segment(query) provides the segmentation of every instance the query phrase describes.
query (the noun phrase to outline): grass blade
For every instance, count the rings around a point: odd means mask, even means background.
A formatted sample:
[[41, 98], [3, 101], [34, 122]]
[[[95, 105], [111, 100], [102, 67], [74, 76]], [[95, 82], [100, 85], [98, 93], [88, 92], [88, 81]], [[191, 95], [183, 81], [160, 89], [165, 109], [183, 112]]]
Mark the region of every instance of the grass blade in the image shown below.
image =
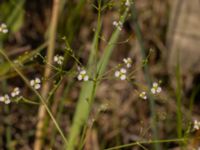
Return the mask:
[[[69, 137], [68, 141], [69, 141], [66, 149], [69, 150], [73, 150], [75, 147], [76, 142], [80, 133], [80, 131], [83, 126], [86, 122], [89, 115], [89, 114], [96, 90], [97, 87], [99, 82], [95, 81], [91, 81], [83, 83], [77, 106], [73, 121], [73, 122], [70, 132], [71, 130]], [[111, 55], [116, 42], [119, 36], [120, 31], [117, 28], [112, 35], [107, 46], [106, 47], [104, 52], [103, 55], [99, 61], [97, 65], [96, 77], [101, 76], [105, 70], [107, 66], [109, 59]], [[121, 21], [123, 23], [127, 15], [128, 10], [127, 8], [122, 16]], [[95, 38], [98, 35], [99, 38], [99, 35], [97, 34], [95, 34]], [[98, 26], [100, 26], [100, 22], [98, 22]], [[97, 42], [99, 40], [94, 40], [95, 43], [95, 41]], [[92, 57], [91, 55], [91, 60], [89, 61], [92, 61]], [[99, 30], [95, 31], [98, 32], [98, 31]], [[92, 44], [95, 45], [97, 44]], [[90, 68], [89, 71], [90, 73]]]

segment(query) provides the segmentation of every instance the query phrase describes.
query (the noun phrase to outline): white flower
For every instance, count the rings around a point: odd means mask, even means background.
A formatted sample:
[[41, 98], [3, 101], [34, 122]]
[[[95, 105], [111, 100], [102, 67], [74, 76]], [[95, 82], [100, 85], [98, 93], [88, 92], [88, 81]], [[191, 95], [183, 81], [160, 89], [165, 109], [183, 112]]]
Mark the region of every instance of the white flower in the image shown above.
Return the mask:
[[125, 80], [126, 78], [126, 72], [127, 72], [125, 68], [121, 68], [120, 70], [115, 72], [115, 77], [122, 79], [120, 80]]
[[118, 22], [117, 21], [113, 21], [113, 25], [116, 26], [118, 25]]
[[10, 98], [7, 94], [5, 95], [4, 96], [4, 100], [5, 104], [9, 104], [11, 102]]
[[0, 102], [4, 102], [4, 96], [0, 96]]
[[125, 5], [125, 6], [129, 7], [130, 5], [130, 1], [128, 0], [126, 0]]
[[55, 55], [57, 56], [54, 56], [54, 62], [55, 62], [60, 65], [62, 65], [64, 60], [64, 57], [59, 55]]
[[128, 69], [129, 68], [130, 68], [132, 64], [132, 62], [131, 58], [127, 57], [129, 58], [124, 58], [123, 61], [125, 63]]
[[39, 89], [40, 89], [41, 85], [41, 80], [38, 78], [36, 78], [30, 81], [30, 85], [36, 89], [36, 90]]
[[11, 101], [9, 95], [5, 94], [4, 96], [0, 96], [0, 101], [6, 103], [4, 104], [9, 104]]
[[194, 124], [193, 128], [196, 130], [199, 130], [200, 128], [200, 121], [194, 120]]
[[139, 97], [145, 100], [147, 99], [146, 91], [145, 93], [144, 91], [140, 93]]
[[82, 69], [83, 70], [80, 70], [78, 77], [77, 77], [79, 81], [84, 80], [84, 81], [88, 81], [89, 80], [89, 76], [87, 74], [86, 70]]
[[157, 82], [154, 82], [152, 88], [151, 87], [151, 91], [153, 94], [157, 94], [161, 92], [162, 90], [162, 89], [158, 84]]
[[8, 32], [7, 25], [4, 23], [3, 22], [0, 26], [0, 32], [6, 34]]
[[117, 27], [117, 29], [121, 31], [122, 29], [122, 22], [120, 21], [116, 22], [118, 21], [113, 21], [113, 26]]
[[11, 96], [14, 97], [18, 96], [20, 93], [20, 89], [18, 87], [14, 88], [15, 89], [11, 92]]

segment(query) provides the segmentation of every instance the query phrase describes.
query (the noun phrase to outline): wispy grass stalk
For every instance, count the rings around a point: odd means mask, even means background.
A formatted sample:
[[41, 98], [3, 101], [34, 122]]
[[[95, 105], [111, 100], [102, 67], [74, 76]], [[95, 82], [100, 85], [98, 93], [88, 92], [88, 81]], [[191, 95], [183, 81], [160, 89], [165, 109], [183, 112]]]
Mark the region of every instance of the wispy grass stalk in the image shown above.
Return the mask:
[[[67, 96], [69, 92], [71, 87], [74, 85], [74, 81], [73, 80], [69, 80], [69, 82], [66, 87], [63, 93], [64, 93], [61, 100], [57, 110], [58, 110], [56, 115], [56, 119], [59, 124], [61, 122], [62, 112], [63, 112], [66, 100], [65, 99]], [[55, 135], [56, 137], [57, 129], [56, 131], [54, 127], [53, 129], [51, 129], [52, 132], [51, 133], [52, 137], [51, 135], [50, 143], [50, 147], [54, 147], [53, 146], [56, 140]]]
[[[153, 132], [153, 138], [154, 140], [158, 139], [158, 130], [156, 118], [156, 112], [155, 101], [153, 97], [150, 92], [151, 84], [152, 81], [151, 80], [148, 65], [146, 65], [148, 64], [144, 65], [144, 74], [146, 82], [148, 86], [148, 94], [150, 102], [151, 119], [151, 128]], [[141, 30], [137, 21], [137, 14], [136, 9], [134, 5], [133, 4], [131, 8], [132, 20], [134, 24], [134, 30], [139, 43], [142, 56], [142, 59], [145, 60], [147, 59], [148, 53], [144, 46], [143, 37]], [[160, 150], [161, 148], [160, 144], [156, 142], [157, 143], [154, 143], [155, 150]]]
[[[7, 122], [6, 131], [5, 129], [6, 137], [6, 148], [9, 150], [13, 150], [14, 149], [12, 145], [11, 146], [12, 142], [12, 137], [11, 132], [12, 128], [11, 130], [12, 127], [10, 123], [10, 121], [8, 118], [9, 122]], [[8, 89], [7, 82], [8, 81], [3, 81], [2, 85], [3, 89], [3, 93], [4, 92]], [[8, 116], [10, 112], [10, 107], [9, 106], [5, 106], [5, 111]]]
[[198, 84], [194, 89], [191, 95], [190, 100], [190, 108], [189, 106], [190, 114], [190, 119], [192, 117], [193, 109], [195, 99], [197, 95], [200, 91], [200, 84]]
[[[49, 64], [52, 64], [53, 56], [54, 54], [56, 34], [59, 11], [59, 8], [60, 0], [54, 0], [53, 2], [53, 6], [51, 20], [49, 28], [48, 41], [47, 58], [47, 63], [45, 67], [44, 74], [44, 78], [47, 79], [50, 77], [52, 70], [49, 66]], [[36, 131], [36, 138], [34, 144], [34, 148], [35, 150], [39, 150], [42, 149], [42, 144], [43, 140], [42, 137], [44, 133], [45, 120], [46, 114], [46, 110], [44, 106], [42, 104], [39, 108], [38, 115], [38, 121]], [[50, 90], [51, 82], [45, 82], [42, 87], [41, 94], [44, 99], [47, 99], [49, 90]]]
[[[147, 144], [151, 144], [162, 143], [166, 143], [177, 142], [181, 142], [185, 143], [188, 139], [189, 138], [179, 138], [175, 139], [168, 139], [158, 140], [154, 140], [140, 141], [127, 144], [122, 145], [109, 148], [103, 149], [106, 150], [113, 150], [125, 148], [136, 146]], [[200, 137], [197, 138], [200, 139]]]
[[[177, 58], [176, 71], [176, 101], [177, 107], [176, 111], [177, 123], [177, 134], [178, 138], [182, 138], [183, 137], [182, 132], [183, 129], [182, 124], [182, 109], [181, 111], [182, 103], [182, 95], [181, 80], [181, 73], [179, 59], [179, 50], [178, 52]], [[181, 146], [181, 150], [183, 147], [182, 143], [179, 143], [179, 145]]]
[[[12, 149], [10, 145], [11, 141], [12, 141], [11, 134], [11, 129], [10, 122], [8, 122], [6, 128], [5, 132], [6, 138], [6, 144], [5, 144], [7, 149], [10, 150]], [[8, 85], [7, 87], [7, 81], [5, 80], [4, 79], [1, 85], [3, 88], [2, 87], [2, 92], [6, 92], [7, 90]], [[9, 106], [5, 106], [4, 111], [5, 109], [6, 114], [9, 114], [10, 113], [10, 109]], [[1, 140], [3, 140], [2, 138]]]
[[7, 26], [11, 27], [11, 24], [13, 26], [12, 29], [15, 25], [16, 23], [17, 25], [17, 20], [15, 19], [18, 19], [19, 15], [20, 14], [24, 13], [24, 9], [23, 8], [25, 1], [26, 0], [19, 0], [21, 1], [17, 1], [19, 2], [15, 4], [14, 3], [15, 7], [9, 16], [6, 21]]
[[[66, 30], [69, 32], [67, 32], [68, 36], [68, 40], [70, 44], [73, 40], [75, 34], [74, 34], [77, 30], [78, 27], [81, 23], [79, 21], [80, 16], [79, 16], [84, 5], [86, 0], [80, 0], [76, 2], [78, 2], [78, 3], [75, 8], [72, 9], [72, 12], [67, 20]], [[78, 22], [80, 23], [77, 23]]]
[[[9, 150], [14, 150], [13, 146], [11, 145], [12, 143], [11, 127], [10, 122], [8, 122], [8, 124], [6, 128], [6, 148]], [[6, 105], [5, 110], [8, 115], [10, 112], [10, 110], [8, 106], [7, 107]]]

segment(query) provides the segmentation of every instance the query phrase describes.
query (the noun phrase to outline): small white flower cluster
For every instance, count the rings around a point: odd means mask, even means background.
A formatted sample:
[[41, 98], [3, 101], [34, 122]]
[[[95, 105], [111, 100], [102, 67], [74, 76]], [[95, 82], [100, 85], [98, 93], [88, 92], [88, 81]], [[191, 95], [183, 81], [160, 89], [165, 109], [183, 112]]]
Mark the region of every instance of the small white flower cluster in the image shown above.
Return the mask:
[[78, 77], [79, 82], [80, 81], [84, 80], [82, 81], [88, 81], [89, 80], [89, 76], [87, 74], [86, 70], [82, 69], [80, 69], [79, 73], [77, 79]]
[[120, 78], [122, 80], [126, 80], [127, 78], [127, 74], [126, 76], [127, 72], [126, 67], [127, 69], [131, 67], [132, 63], [132, 62], [131, 58], [127, 57], [129, 58], [124, 58], [123, 61], [125, 64], [126, 68], [124, 67], [123, 67], [120, 69], [116, 71], [115, 72], [115, 77]]
[[125, 6], [130, 7], [130, 4], [131, 6], [130, 0], [126, 0], [125, 5]]
[[124, 58], [123, 61], [126, 65], [127, 68], [130, 68], [132, 64], [132, 59], [128, 57], [129, 58]]
[[41, 85], [41, 81], [37, 76], [36, 78], [31, 80], [30, 83], [31, 86], [37, 90], [38, 89], [40, 89]]
[[113, 26], [114, 26], [119, 30], [121, 31], [122, 29], [122, 22], [120, 21], [116, 22], [118, 21], [113, 21]]
[[0, 102], [4, 102], [5, 104], [9, 104], [11, 102], [10, 98], [8, 94], [3, 95], [5, 96], [0, 96]]
[[20, 89], [18, 87], [14, 88], [15, 89], [11, 92], [11, 96], [14, 97], [18, 96], [20, 93]]
[[[162, 89], [157, 82], [153, 82], [152, 88], [151, 89], [151, 93], [154, 94], [159, 94], [162, 90]], [[141, 98], [145, 100], [148, 98], [147, 95], [148, 94], [144, 91], [140, 93], [139, 96]]]
[[7, 25], [4, 23], [3, 22], [0, 26], [0, 32], [5, 34], [8, 33]]
[[139, 96], [141, 98], [145, 100], [147, 99], [147, 95], [145, 91], [144, 91], [140, 93]]
[[200, 128], [200, 121], [194, 120], [194, 127], [193, 125], [194, 130], [199, 130]]
[[162, 89], [157, 82], [154, 82], [151, 89], [152, 94], [159, 94], [162, 90]]
[[121, 69], [116, 71], [115, 73], [115, 77], [120, 78], [122, 80], [126, 80], [126, 76], [127, 70], [125, 68], [121, 68]]
[[62, 65], [64, 60], [64, 57], [59, 55], [55, 55], [57, 56], [54, 56], [54, 62], [55, 62], [60, 65]]
[[[5, 96], [0, 96], [0, 102], [4, 102], [6, 104], [10, 104], [11, 102], [10, 96], [7, 94], [3, 95]], [[16, 89], [15, 87], [11, 93], [11, 97], [13, 98], [17, 97], [20, 93], [20, 90], [17, 86]]]

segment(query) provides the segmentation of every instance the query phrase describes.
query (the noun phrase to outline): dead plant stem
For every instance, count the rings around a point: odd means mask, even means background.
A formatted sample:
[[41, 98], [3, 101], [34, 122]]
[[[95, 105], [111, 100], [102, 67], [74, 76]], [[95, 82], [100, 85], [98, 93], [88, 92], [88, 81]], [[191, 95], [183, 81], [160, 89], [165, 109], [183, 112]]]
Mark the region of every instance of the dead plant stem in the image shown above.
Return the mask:
[[[56, 31], [58, 18], [59, 6], [59, 1], [61, 0], [54, 0], [53, 5], [51, 20], [48, 37], [48, 41], [47, 58], [47, 63], [44, 72], [44, 78], [47, 79], [50, 77], [51, 73], [51, 68], [47, 66], [49, 65], [47, 64], [52, 64], [53, 55], [54, 55]], [[41, 150], [42, 148], [43, 141], [42, 138], [43, 137], [45, 124], [46, 110], [44, 106], [45, 105], [40, 105], [38, 113], [38, 121], [36, 131], [36, 137], [34, 145], [34, 150]], [[52, 82], [45, 82], [42, 87], [41, 92], [42, 97], [45, 99], [48, 97], [48, 93], [50, 89], [51, 83]]]

